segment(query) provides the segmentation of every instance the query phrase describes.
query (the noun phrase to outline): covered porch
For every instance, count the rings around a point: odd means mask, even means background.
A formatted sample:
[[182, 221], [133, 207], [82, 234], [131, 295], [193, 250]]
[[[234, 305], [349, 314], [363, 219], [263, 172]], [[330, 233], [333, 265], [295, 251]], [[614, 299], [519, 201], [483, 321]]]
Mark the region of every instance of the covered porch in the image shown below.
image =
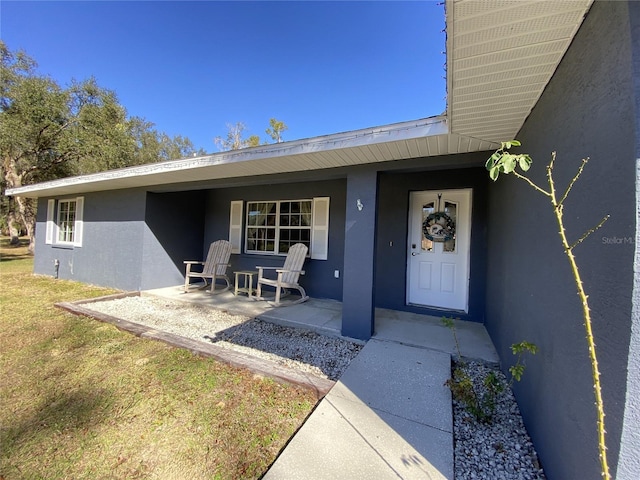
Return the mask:
[[[142, 291], [140, 295], [148, 295], [223, 310], [229, 313], [253, 317], [276, 324], [310, 330], [327, 336], [342, 337], [342, 327], [343, 305], [340, 301], [329, 299], [310, 298], [307, 302], [291, 306], [273, 307], [268, 301], [259, 301], [248, 298], [244, 295], [235, 296], [231, 290], [213, 295], [203, 290], [194, 290], [184, 294], [182, 285]], [[405, 345], [427, 348], [454, 355], [458, 355], [451, 330], [442, 324], [440, 317], [375, 307], [375, 317], [373, 339], [396, 342]], [[498, 364], [499, 360], [494, 345], [483, 324], [469, 321], [457, 320], [455, 324], [461, 352], [465, 358]]]

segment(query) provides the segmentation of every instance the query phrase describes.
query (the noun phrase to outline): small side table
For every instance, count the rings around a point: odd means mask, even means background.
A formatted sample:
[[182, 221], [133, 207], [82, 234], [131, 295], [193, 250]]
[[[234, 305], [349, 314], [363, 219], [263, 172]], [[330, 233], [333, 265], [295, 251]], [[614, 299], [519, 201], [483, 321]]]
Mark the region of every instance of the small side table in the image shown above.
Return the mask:
[[[235, 271], [235, 284], [234, 295], [237, 296], [239, 292], [247, 293], [248, 297], [251, 298], [253, 293], [253, 276], [259, 272], [255, 271], [242, 270], [244, 271]], [[244, 281], [242, 287], [240, 287], [239, 276], [243, 276]]]

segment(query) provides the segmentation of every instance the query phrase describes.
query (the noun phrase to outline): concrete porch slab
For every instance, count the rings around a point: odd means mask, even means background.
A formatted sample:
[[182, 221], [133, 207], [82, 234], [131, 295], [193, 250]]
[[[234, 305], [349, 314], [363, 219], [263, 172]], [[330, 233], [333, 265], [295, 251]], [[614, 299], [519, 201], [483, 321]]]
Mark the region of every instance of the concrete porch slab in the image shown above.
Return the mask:
[[[442, 324], [441, 317], [437, 317], [406, 312], [377, 308], [376, 313], [376, 327], [373, 339], [390, 341], [437, 350], [457, 356], [458, 352], [455, 343], [453, 333], [450, 329]], [[462, 357], [471, 360], [479, 360], [493, 364], [499, 364], [499, 357], [484, 325], [479, 323], [459, 320], [454, 320], [455, 328]]]
[[[265, 301], [255, 301], [242, 294], [235, 297], [231, 290], [217, 294], [211, 294], [203, 290], [194, 289], [185, 295], [182, 286], [169, 287], [145, 291], [141, 293], [210, 307], [224, 310], [230, 313], [255, 317], [277, 324], [307, 329], [326, 335], [341, 337], [342, 317], [342, 303], [336, 300], [311, 298], [305, 303], [290, 306], [274, 307]], [[457, 354], [453, 335], [450, 329], [442, 325], [440, 317], [431, 316], [393, 310], [377, 308], [375, 312], [375, 332], [373, 338], [413, 346], [426, 348], [451, 354]], [[500, 360], [484, 325], [472, 322], [455, 320], [456, 332], [463, 357], [497, 364]]]

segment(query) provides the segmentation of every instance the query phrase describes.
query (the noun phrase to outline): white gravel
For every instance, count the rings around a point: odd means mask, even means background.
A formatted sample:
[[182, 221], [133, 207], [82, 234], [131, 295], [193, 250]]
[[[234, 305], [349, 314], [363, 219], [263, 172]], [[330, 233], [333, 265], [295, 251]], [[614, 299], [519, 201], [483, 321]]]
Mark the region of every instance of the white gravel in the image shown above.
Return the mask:
[[[205, 307], [153, 297], [140, 296], [89, 303], [82, 306], [92, 310], [174, 334], [240, 351], [331, 380], [337, 380], [362, 348], [362, 345], [300, 329], [280, 326], [247, 317]], [[524, 425], [517, 405], [510, 389], [506, 387], [497, 397], [496, 408], [493, 421], [489, 424], [478, 423], [459, 403], [453, 401], [454, 427], [455, 480], [544, 480], [545, 476]], [[483, 380], [490, 371], [494, 371], [505, 387], [508, 383], [500, 371], [485, 364], [470, 362], [464, 367], [480, 392]]]
[[359, 344], [301, 329], [280, 326], [241, 315], [234, 315], [216, 309], [153, 297], [137, 296], [96, 302], [83, 305], [85, 308], [167, 332], [200, 341], [209, 342], [221, 347], [243, 352], [257, 357], [273, 361], [281, 365], [332, 380], [337, 380], [363, 347]]
[[497, 394], [493, 420], [489, 423], [480, 423], [460, 404], [454, 400], [454, 432], [455, 480], [545, 480], [545, 476], [523, 422], [515, 399], [504, 375], [500, 370], [478, 362], [469, 362], [462, 367], [472, 379], [476, 392], [483, 392], [483, 379], [493, 370], [503, 387], [502, 392]]

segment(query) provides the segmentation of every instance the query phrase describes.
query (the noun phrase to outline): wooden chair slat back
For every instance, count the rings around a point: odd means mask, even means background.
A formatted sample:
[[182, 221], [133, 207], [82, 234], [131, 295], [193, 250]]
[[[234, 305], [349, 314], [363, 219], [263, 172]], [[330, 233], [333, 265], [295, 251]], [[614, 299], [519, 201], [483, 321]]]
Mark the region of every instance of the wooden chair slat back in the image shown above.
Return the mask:
[[[225, 275], [226, 270], [226, 266], [229, 262], [232, 246], [231, 242], [224, 240], [219, 240], [211, 243], [202, 273], [209, 275]], [[214, 271], [216, 266], [218, 264], [217, 271]]]
[[[309, 248], [301, 242], [290, 247], [283, 267], [284, 270], [292, 270], [301, 271]], [[282, 281], [286, 283], [297, 283], [300, 275], [299, 273], [291, 272], [283, 273]]]

